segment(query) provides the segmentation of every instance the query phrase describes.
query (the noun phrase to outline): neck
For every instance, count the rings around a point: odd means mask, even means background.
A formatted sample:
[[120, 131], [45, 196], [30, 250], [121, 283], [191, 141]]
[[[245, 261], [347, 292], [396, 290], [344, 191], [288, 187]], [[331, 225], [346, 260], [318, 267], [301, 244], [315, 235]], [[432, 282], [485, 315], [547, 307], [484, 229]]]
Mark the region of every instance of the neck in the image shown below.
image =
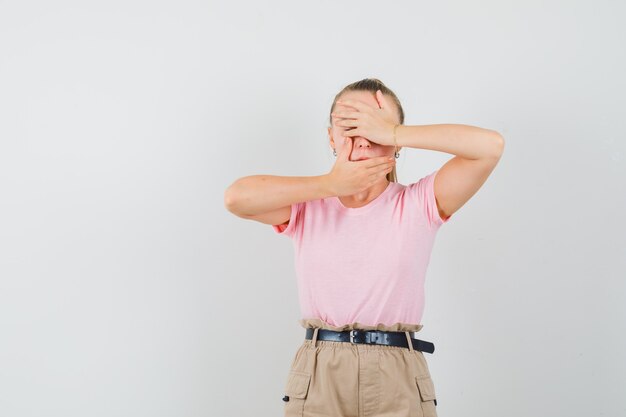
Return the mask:
[[385, 179], [362, 191], [348, 196], [344, 196], [340, 197], [341, 202], [347, 207], [356, 207], [364, 205], [371, 201], [381, 194], [386, 189], [390, 182], [390, 181], [385, 178]]

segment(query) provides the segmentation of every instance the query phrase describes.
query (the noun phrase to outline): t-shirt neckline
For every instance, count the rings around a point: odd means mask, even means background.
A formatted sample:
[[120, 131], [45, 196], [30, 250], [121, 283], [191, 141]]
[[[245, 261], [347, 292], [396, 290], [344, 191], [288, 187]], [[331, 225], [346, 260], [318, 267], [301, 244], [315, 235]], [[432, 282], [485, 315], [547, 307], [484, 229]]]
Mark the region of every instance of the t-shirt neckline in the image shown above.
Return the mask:
[[337, 209], [346, 214], [352, 215], [365, 213], [370, 210], [383, 201], [383, 197], [390, 192], [393, 186], [393, 182], [390, 181], [384, 191], [364, 206], [353, 208], [344, 206], [337, 196], [330, 197], [330, 200]]

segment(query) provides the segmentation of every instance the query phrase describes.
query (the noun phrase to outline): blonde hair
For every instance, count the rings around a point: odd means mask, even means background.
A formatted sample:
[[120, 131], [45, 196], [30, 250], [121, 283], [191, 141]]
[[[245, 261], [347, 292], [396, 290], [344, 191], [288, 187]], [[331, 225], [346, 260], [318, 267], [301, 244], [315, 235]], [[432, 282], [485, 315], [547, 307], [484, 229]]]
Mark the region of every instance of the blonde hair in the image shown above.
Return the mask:
[[[404, 124], [404, 112], [399, 100], [395, 93], [390, 89], [380, 80], [376, 78], [367, 78], [354, 82], [344, 87], [335, 97], [331, 106], [330, 113], [333, 113], [337, 101], [346, 91], [368, 91], [375, 94], [377, 90], [381, 90], [382, 94], [391, 97], [397, 108], [399, 113], [399, 118], [400, 124]], [[396, 166], [386, 175], [388, 181], [393, 182], [397, 182]], [[332, 127], [332, 116], [329, 116], [330, 127]]]

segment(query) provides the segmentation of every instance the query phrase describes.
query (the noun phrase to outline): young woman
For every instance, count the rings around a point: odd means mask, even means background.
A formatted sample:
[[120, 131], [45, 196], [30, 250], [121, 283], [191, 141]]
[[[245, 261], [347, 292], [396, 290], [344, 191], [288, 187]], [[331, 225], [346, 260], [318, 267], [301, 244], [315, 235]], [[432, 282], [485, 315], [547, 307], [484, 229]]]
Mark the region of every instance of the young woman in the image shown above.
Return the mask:
[[[292, 361], [283, 397], [285, 417], [360, 417], [391, 416], [398, 417], [437, 417], [434, 385], [423, 352], [433, 353], [434, 344], [412, 337], [423, 327], [421, 320], [424, 304], [424, 282], [431, 251], [438, 229], [478, 191], [495, 167], [503, 151], [504, 141], [499, 132], [466, 125], [453, 124], [404, 126], [404, 113], [397, 96], [378, 79], [365, 79], [346, 86], [337, 94], [331, 108], [328, 131], [329, 143], [337, 160], [329, 173], [312, 177], [250, 176], [235, 181], [225, 193], [225, 205], [235, 215], [271, 225], [276, 232], [290, 237], [294, 243], [298, 291], [302, 317], [298, 322], [306, 329], [305, 338]], [[397, 183], [395, 161], [404, 147], [434, 150], [456, 155], [439, 169], [408, 185]]]

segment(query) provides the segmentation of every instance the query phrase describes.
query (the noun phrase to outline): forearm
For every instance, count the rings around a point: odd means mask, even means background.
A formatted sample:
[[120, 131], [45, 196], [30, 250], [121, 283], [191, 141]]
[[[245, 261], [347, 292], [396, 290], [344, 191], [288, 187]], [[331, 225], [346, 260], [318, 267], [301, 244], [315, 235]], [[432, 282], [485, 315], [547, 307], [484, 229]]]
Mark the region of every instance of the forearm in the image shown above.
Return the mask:
[[296, 202], [300, 202], [324, 198], [333, 196], [328, 186], [327, 175], [290, 177], [286, 176], [262, 175], [255, 175], [240, 178], [227, 188], [224, 195], [225, 206], [233, 213], [241, 215], [255, 215], [264, 213], [284, 207]]
[[434, 124], [430, 125], [401, 125], [397, 127], [396, 134], [397, 146], [402, 147], [407, 147], [440, 151], [459, 156], [468, 159], [477, 159], [493, 157], [499, 157], [502, 152], [504, 141], [501, 135], [496, 131], [463, 124]]

